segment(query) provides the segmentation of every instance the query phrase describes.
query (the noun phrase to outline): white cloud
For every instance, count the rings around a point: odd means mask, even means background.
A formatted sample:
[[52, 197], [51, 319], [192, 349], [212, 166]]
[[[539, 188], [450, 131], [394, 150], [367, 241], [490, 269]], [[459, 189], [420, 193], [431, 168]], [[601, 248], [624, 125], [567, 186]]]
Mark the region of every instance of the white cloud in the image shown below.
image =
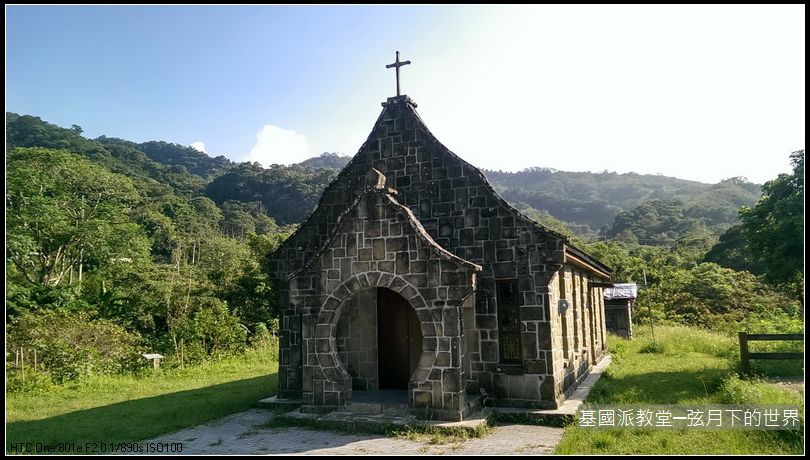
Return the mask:
[[206, 150], [205, 145], [203, 141], [198, 141], [190, 143], [190, 147], [200, 152], [204, 153], [208, 153]]
[[290, 129], [286, 129], [269, 124], [265, 124], [257, 133], [257, 141], [244, 161], [254, 162], [258, 162], [267, 167], [273, 164], [290, 164], [300, 162], [310, 157], [308, 143], [305, 136]]

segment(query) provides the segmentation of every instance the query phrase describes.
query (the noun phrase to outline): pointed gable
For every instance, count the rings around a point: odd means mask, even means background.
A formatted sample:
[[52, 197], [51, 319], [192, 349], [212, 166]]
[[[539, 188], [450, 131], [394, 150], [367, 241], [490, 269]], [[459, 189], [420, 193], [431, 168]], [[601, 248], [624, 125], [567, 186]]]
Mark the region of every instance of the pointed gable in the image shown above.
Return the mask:
[[[315, 210], [291, 237], [271, 255], [271, 270], [281, 280], [287, 274], [302, 267], [334, 232], [339, 216], [363, 193], [366, 174], [372, 167], [388, 177], [388, 184], [397, 190], [399, 201], [411, 210], [430, 236], [441, 246], [461, 258], [480, 264], [490, 258], [498, 260], [494, 240], [520, 240], [537, 245], [554, 260], [561, 263], [567, 253], [570, 259], [604, 276], [609, 275], [609, 269], [585, 253], [573, 247], [567, 237], [546, 228], [527, 218], [501, 198], [487, 180], [482, 172], [446, 148], [429, 130], [416, 112], [416, 105], [407, 95], [388, 99], [369, 136], [358, 152], [325, 190]], [[498, 276], [505, 276], [506, 268], [502, 264]], [[502, 262], [507, 262], [505, 253], [501, 250]]]

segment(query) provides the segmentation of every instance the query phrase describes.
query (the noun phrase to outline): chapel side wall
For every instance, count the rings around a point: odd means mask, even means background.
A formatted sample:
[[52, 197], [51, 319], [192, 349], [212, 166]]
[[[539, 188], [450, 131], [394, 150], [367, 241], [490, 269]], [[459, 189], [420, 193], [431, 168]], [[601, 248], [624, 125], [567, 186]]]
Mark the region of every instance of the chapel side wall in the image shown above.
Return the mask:
[[[595, 277], [577, 266], [566, 264], [553, 275], [549, 283], [549, 300], [553, 311], [551, 324], [552, 330], [552, 351], [553, 373], [555, 385], [555, 399], [560, 403], [574, 391], [578, 383], [588, 375], [592, 366], [602, 358], [605, 352], [604, 329], [604, 304], [601, 300], [603, 288], [591, 285], [604, 280]], [[565, 300], [568, 307], [563, 307], [560, 300]]]
[[607, 351], [607, 333], [605, 317], [604, 288], [594, 288], [597, 307], [597, 311], [599, 315], [599, 336], [601, 340], [600, 347], [597, 348], [598, 358], [601, 358]]
[[564, 389], [573, 382], [573, 375], [571, 369], [574, 359], [574, 335], [573, 288], [573, 273], [570, 266], [562, 266], [551, 278], [549, 283], [550, 301], [553, 306], [552, 320], [553, 338], [553, 367], [554, 399], [559, 405], [564, 399]]

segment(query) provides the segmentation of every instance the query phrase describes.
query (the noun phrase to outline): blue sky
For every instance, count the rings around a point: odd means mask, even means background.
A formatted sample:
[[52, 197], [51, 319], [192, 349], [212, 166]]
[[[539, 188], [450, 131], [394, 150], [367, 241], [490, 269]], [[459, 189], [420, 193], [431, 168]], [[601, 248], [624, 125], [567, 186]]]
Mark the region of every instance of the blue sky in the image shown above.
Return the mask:
[[106, 135], [137, 141], [160, 140], [198, 146], [209, 154], [270, 164], [295, 162], [325, 151], [353, 155], [365, 139], [381, 109], [379, 104], [395, 92], [393, 70], [385, 69], [397, 50], [414, 64], [402, 69], [402, 91], [413, 98], [430, 129], [446, 146], [475, 165], [491, 169], [518, 170], [532, 165], [574, 170], [656, 173], [709, 182], [740, 175], [761, 183], [789, 170], [788, 153], [805, 147], [805, 5], [759, 6], [691, 6], [218, 6], [170, 7], [6, 6], [6, 110], [39, 116], [60, 126], [81, 125], [87, 137]]

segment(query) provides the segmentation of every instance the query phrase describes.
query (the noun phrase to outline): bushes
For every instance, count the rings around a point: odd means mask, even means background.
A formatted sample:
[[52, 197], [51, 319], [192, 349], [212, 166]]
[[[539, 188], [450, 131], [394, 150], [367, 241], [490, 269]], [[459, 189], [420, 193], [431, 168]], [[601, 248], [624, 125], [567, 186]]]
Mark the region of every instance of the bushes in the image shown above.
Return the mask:
[[194, 315], [191, 322], [191, 330], [193, 339], [200, 344], [207, 355], [212, 356], [225, 355], [229, 353], [244, 351], [247, 335], [247, 329], [240, 323], [238, 318], [229, 313], [224, 303], [214, 298], [208, 299], [210, 305], [197, 311]]
[[40, 391], [38, 392], [47, 392], [53, 389], [54, 383], [50, 376], [41, 372], [32, 372], [29, 367], [24, 373], [16, 369], [8, 369], [6, 381], [6, 389], [8, 393]]
[[[111, 320], [100, 318], [88, 310], [49, 307], [17, 314], [8, 327], [7, 368], [9, 373], [8, 386], [13, 391], [47, 387], [43, 382], [61, 384], [93, 374], [115, 374], [136, 371], [148, 365], [139, 355], [143, 352], [159, 352], [167, 355], [166, 365], [199, 363], [212, 358], [217, 359], [243, 352], [248, 344], [248, 330], [223, 302], [213, 297], [199, 297], [193, 311], [172, 325], [169, 333], [156, 336], [142, 335], [129, 331]], [[261, 322], [263, 329], [257, 326], [257, 334], [250, 343], [257, 348], [278, 348], [276, 339]], [[22, 364], [16, 354], [21, 349], [25, 354], [25, 380], [22, 376]]]
[[274, 361], [278, 362], [279, 352], [279, 339], [276, 334], [278, 329], [278, 319], [272, 319], [270, 328], [264, 323], [259, 323], [255, 324], [253, 334], [250, 339], [250, 344], [253, 350], [259, 350], [266, 353]]
[[[688, 325], [695, 325], [712, 329], [727, 328], [737, 329], [750, 318], [758, 321], [777, 318], [786, 320], [793, 318], [800, 322], [800, 316], [797, 311], [796, 302], [767, 287], [748, 272], [739, 272], [710, 263], [702, 263], [688, 269], [672, 268], [666, 280], [651, 286], [641, 292], [636, 307], [638, 313], [635, 319], [643, 321], [649, 318], [648, 306], [652, 306], [656, 321], [662, 319]], [[787, 324], [794, 324], [787, 320]]]
[[731, 325], [733, 332], [744, 331], [751, 333], [802, 333], [804, 330], [804, 324], [802, 316], [797, 307], [792, 311], [788, 308], [781, 309], [773, 308], [768, 308], [762, 305], [756, 305], [756, 311], [747, 316], [741, 325]]
[[229, 311], [225, 303], [214, 297], [198, 297], [194, 310], [176, 319], [170, 324], [169, 333], [162, 337], [172, 339], [159, 341], [159, 347], [163, 352], [173, 354], [179, 365], [199, 363], [210, 358], [220, 358], [244, 351], [246, 345], [248, 331], [238, 318]]
[[139, 347], [141, 340], [138, 335], [128, 332], [110, 321], [93, 319], [88, 312], [70, 312], [61, 309], [22, 313], [11, 324], [8, 339], [8, 350], [36, 351], [38, 359], [36, 370], [47, 373], [55, 383], [59, 383], [80, 378], [90, 374], [111, 374], [129, 371], [139, 367]]

